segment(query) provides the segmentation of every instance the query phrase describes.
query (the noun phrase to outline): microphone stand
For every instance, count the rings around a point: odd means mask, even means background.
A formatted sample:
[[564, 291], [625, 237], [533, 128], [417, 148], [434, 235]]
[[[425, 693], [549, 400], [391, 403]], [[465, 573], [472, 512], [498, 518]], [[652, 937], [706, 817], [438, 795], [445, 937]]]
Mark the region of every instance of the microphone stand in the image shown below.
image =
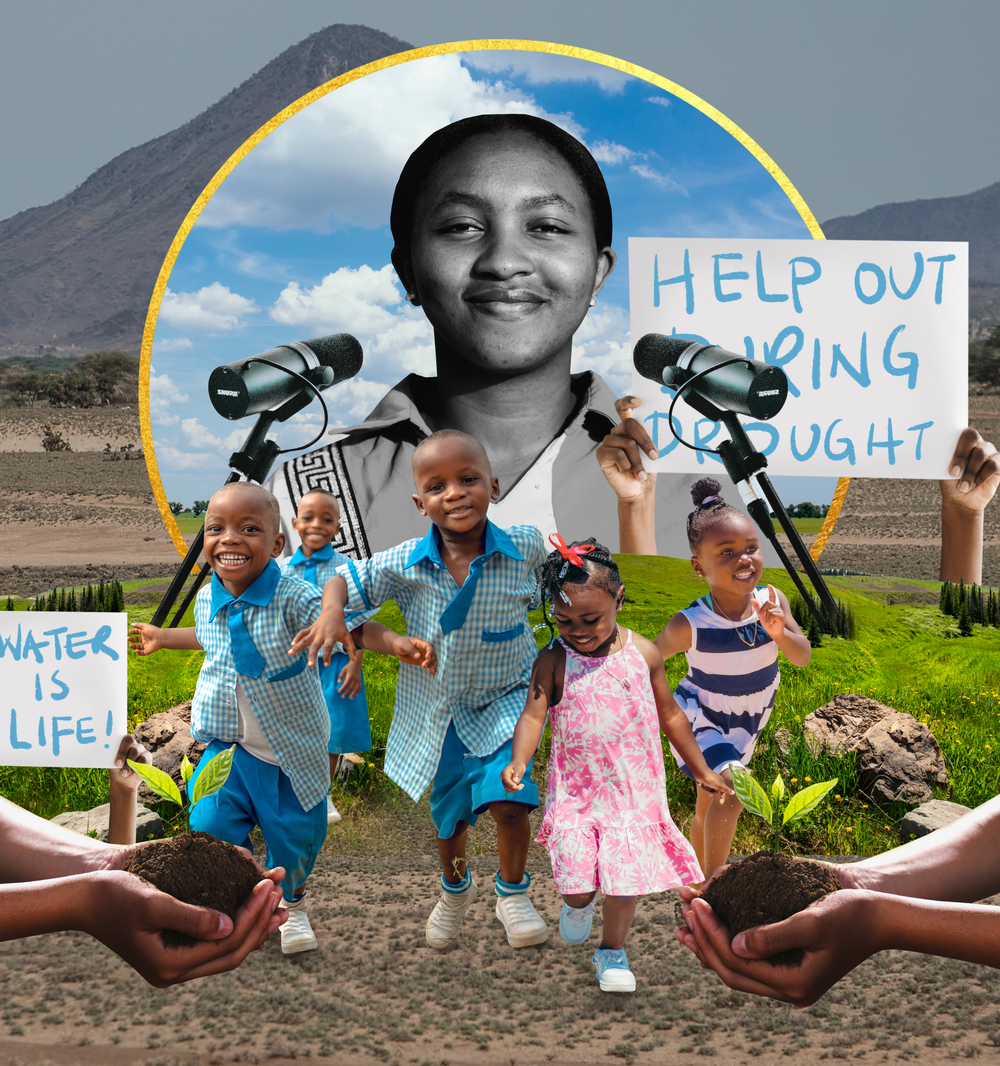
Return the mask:
[[[827, 586], [764, 470], [768, 459], [753, 446], [735, 412], [721, 410], [692, 389], [685, 393], [685, 402], [712, 421], [721, 421], [730, 434], [730, 439], [719, 444], [718, 453], [728, 475], [739, 490], [750, 515], [773, 548], [822, 631], [829, 633], [838, 609]], [[827, 615], [826, 619], [803, 583], [777, 538], [770, 512], [775, 514], [813, 586]], [[767, 504], [756, 494], [755, 484], [763, 491]]]
[[[225, 484], [246, 480], [261, 484], [267, 477], [280, 450], [277, 441], [266, 439], [274, 422], [284, 422], [311, 402], [313, 394], [304, 389], [274, 410], [261, 412], [240, 450], [230, 455], [229, 464], [231, 472]], [[204, 525], [196, 535], [151, 620], [152, 626], [162, 626], [202, 551], [204, 540]], [[189, 608], [211, 569], [203, 565], [169, 624], [168, 628], [175, 628]]]

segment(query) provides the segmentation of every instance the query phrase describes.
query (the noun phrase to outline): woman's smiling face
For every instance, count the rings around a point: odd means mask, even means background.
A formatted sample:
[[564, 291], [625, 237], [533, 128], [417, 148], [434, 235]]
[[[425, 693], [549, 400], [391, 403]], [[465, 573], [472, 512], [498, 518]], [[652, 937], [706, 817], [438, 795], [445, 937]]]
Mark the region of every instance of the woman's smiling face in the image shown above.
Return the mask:
[[616, 263], [613, 250], [597, 248], [590, 203], [583, 185], [563, 157], [528, 133], [480, 134], [447, 155], [429, 177], [417, 198], [410, 255], [395, 263], [398, 274], [423, 308], [434, 329], [439, 364], [456, 358], [502, 375], [516, 375], [544, 364], [561, 353], [569, 357], [573, 335]]

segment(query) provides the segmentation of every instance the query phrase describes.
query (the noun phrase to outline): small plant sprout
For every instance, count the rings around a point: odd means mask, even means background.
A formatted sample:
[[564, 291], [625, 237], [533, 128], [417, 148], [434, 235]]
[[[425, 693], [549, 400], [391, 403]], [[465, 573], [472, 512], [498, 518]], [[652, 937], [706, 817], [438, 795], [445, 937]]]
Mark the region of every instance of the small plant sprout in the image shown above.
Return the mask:
[[[231, 748], [216, 755], [205, 764], [189, 797], [189, 804], [185, 811], [188, 833], [190, 834], [190, 815], [194, 805], [203, 798], [215, 794], [223, 787], [230, 773], [235, 749], [234, 744]], [[154, 766], [128, 760], [128, 764], [146, 783], [150, 789], [163, 798], [183, 808], [184, 804], [180, 791], [174, 781], [168, 774]], [[186, 792], [195, 768], [185, 755], [182, 760], [180, 771]]]
[[778, 806], [789, 794], [781, 775], [777, 775], [770, 789], [770, 798], [753, 776], [740, 765], [730, 764], [734, 789], [744, 808], [760, 817], [770, 826], [773, 833], [772, 851], [777, 852], [779, 848], [781, 828], [803, 818], [814, 810], [838, 783], [837, 779], [812, 784], [795, 793], [785, 805], [780, 822], [777, 817]]

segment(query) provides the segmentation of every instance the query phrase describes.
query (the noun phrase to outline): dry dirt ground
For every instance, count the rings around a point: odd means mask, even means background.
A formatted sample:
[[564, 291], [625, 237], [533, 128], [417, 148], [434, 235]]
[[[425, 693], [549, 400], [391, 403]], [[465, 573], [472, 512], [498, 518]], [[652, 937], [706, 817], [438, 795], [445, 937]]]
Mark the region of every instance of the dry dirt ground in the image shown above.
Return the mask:
[[158, 1066], [291, 1061], [309, 1057], [350, 1064], [384, 1062], [399, 1066], [525, 1066], [536, 1063], [690, 1063], [703, 1055], [727, 1066], [862, 1058], [876, 1062], [914, 1060], [928, 1064], [981, 1056], [991, 1062], [1000, 1052], [1000, 971], [920, 955], [886, 952], [862, 965], [818, 1003], [805, 1011], [728, 990], [673, 939], [673, 892], [642, 899], [627, 949], [639, 984], [633, 995], [609, 995], [597, 989], [589, 959], [599, 935], [599, 914], [589, 946], [569, 947], [554, 931], [560, 907], [544, 861], [531, 859], [535, 903], [553, 928], [547, 944], [513, 951], [493, 913], [491, 875], [496, 859], [477, 859], [481, 895], [468, 914], [459, 945], [441, 954], [424, 943], [423, 925], [436, 897], [436, 860], [419, 856], [340, 856], [326, 851], [313, 876], [311, 914], [320, 945], [318, 951], [283, 957], [276, 937], [235, 972], [162, 991], [151, 989], [107, 949], [79, 933], [51, 935], [0, 944], [0, 1066], [89, 1063]]
[[[820, 559], [822, 569], [843, 568], [869, 574], [938, 580], [940, 553], [940, 492], [936, 481], [877, 479], [852, 479], [836, 528]], [[995, 502], [985, 513], [983, 583], [1000, 586], [1000, 509]], [[969, 396], [970, 423], [987, 440], [1000, 443], [1000, 396]], [[813, 538], [803, 538], [810, 544]]]
[[[129, 578], [160, 576], [172, 572], [179, 560], [154, 503], [144, 462], [108, 462], [102, 448], [140, 443], [138, 411], [127, 409], [62, 410], [30, 407], [0, 409], [0, 594], [25, 595], [91, 579], [85, 567], [100, 568], [99, 576]], [[869, 479], [853, 479], [836, 530], [820, 559], [823, 569], [844, 568], [870, 574], [935, 579], [939, 571], [940, 499], [936, 482]], [[970, 420], [986, 439], [1000, 441], [1000, 396], [970, 396]], [[1000, 585], [1000, 505], [986, 511], [985, 582]], [[73, 452], [44, 453], [40, 438], [47, 423], [72, 443]]]
[[[176, 569], [178, 557], [154, 501], [144, 460], [112, 461], [102, 452], [108, 443], [116, 451], [126, 444], [141, 447], [138, 410], [125, 408], [103, 408], [88, 410], [62, 410], [37, 406], [0, 409], [0, 595], [31, 595], [54, 587], [91, 580], [88, 565], [94, 575], [121, 579], [160, 576]], [[72, 451], [45, 453], [40, 440], [47, 424], [71, 443]]]

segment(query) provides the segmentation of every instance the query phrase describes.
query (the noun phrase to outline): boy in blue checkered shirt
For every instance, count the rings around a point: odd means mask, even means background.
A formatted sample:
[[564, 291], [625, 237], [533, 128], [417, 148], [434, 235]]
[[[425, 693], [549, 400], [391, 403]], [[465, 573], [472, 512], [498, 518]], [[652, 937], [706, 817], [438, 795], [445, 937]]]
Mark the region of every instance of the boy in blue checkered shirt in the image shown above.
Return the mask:
[[[400, 666], [394, 714], [386, 748], [385, 773], [416, 800], [432, 780], [430, 803], [443, 870], [441, 896], [426, 924], [429, 945], [442, 950], [454, 943], [477, 888], [465, 861], [467, 829], [487, 809], [497, 824], [500, 869], [496, 877], [497, 913], [514, 948], [546, 941], [548, 928], [527, 897], [531, 877], [524, 871], [530, 839], [529, 812], [539, 805], [538, 787], [529, 781], [514, 802], [504, 790], [499, 774], [509, 761], [514, 727], [524, 705], [532, 664], [538, 652], [526, 612], [538, 602], [534, 570], [548, 555], [540, 531], [527, 525], [501, 531], [486, 518], [490, 502], [499, 498], [499, 486], [482, 445], [475, 438], [455, 430], [441, 430], [423, 439], [413, 454], [414, 503], [432, 522], [426, 538], [410, 541], [340, 569], [323, 591], [324, 616], [318, 625], [297, 636], [292, 649], [328, 647], [338, 640], [354, 651], [343, 611], [367, 611], [393, 598], [406, 619], [407, 633], [431, 643], [438, 656], [437, 676], [408, 665]], [[363, 646], [372, 647], [366, 630], [362, 635]]]
[[[305, 884], [327, 833], [326, 798], [330, 784], [327, 747], [331, 723], [312, 657], [290, 660], [288, 648], [296, 632], [320, 618], [321, 590], [308, 582], [283, 576], [274, 560], [284, 547], [277, 502], [269, 492], [247, 481], [228, 484], [213, 496], [206, 513], [204, 555], [214, 574], [210, 586], [198, 592], [194, 629], [162, 629], [142, 624], [133, 625], [130, 640], [135, 651], [144, 655], [162, 649], [206, 650], [192, 705], [192, 736], [209, 745], [195, 774], [217, 753], [236, 743], [232, 771], [223, 790], [201, 801], [192, 811], [191, 826], [237, 845], [249, 846], [250, 829], [259, 824], [268, 848], [268, 865], [281, 865], [287, 872], [281, 888], [290, 914], [282, 929], [282, 949], [285, 954], [313, 949], [318, 946], [305, 910]], [[431, 664], [432, 649], [365, 621], [369, 645], [416, 663]]]

